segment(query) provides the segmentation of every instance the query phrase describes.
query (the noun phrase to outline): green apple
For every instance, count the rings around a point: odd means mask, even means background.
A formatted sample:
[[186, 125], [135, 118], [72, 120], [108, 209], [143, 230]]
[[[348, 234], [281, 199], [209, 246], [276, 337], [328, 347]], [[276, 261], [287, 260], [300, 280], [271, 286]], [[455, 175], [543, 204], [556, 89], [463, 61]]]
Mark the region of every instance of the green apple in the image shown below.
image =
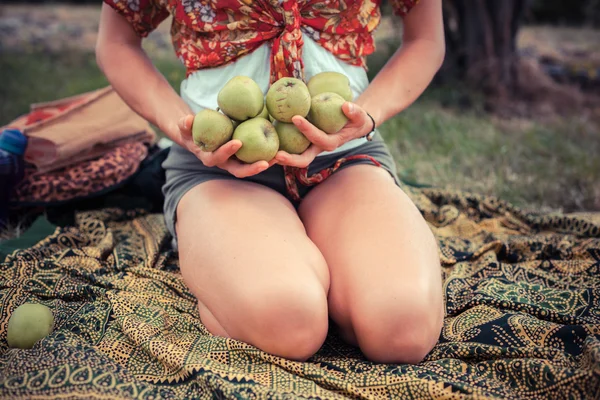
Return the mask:
[[292, 123], [288, 123], [277, 121], [273, 124], [277, 132], [279, 139], [279, 149], [287, 152], [291, 154], [301, 154], [308, 148], [311, 143], [299, 129]]
[[229, 117], [215, 110], [205, 109], [199, 112], [195, 115], [192, 127], [192, 136], [194, 143], [204, 151], [211, 152], [216, 150], [222, 145], [231, 139], [234, 129], [233, 123]]
[[311, 101], [311, 108], [307, 119], [318, 128], [329, 134], [333, 134], [337, 132], [345, 126], [349, 120], [343, 112], [342, 107], [346, 100], [336, 93], [324, 92], [313, 97]]
[[219, 92], [217, 98], [217, 102], [221, 111], [229, 117], [238, 121], [243, 121], [255, 117], [260, 114], [264, 106], [264, 95], [258, 84], [253, 80], [246, 76], [235, 76], [228, 81]]
[[298, 115], [305, 117], [308, 113], [310, 109], [311, 99], [310, 93], [305, 83], [297, 78], [285, 77], [278, 80], [272, 84], [267, 92], [266, 99], [266, 104], [269, 114], [278, 121], [285, 122], [291, 122], [293, 116]]
[[261, 117], [265, 119], [269, 119], [270, 116], [269, 115], [268, 110], [265, 103], [261, 112], [258, 116], [259, 117]]
[[313, 97], [321, 93], [328, 92], [337, 93], [347, 101], [352, 101], [354, 97], [350, 85], [348, 77], [342, 73], [330, 71], [322, 72], [315, 75], [310, 78], [307, 84], [311, 97]]
[[260, 117], [256, 117], [243, 122], [235, 129], [233, 136], [233, 140], [241, 140], [242, 146], [236, 153], [237, 158], [246, 163], [253, 163], [262, 160], [269, 161], [274, 158], [279, 148], [279, 140], [276, 129], [271, 122], [264, 118]]
[[45, 305], [33, 303], [25, 303], [15, 309], [9, 319], [7, 330], [7, 343], [11, 348], [30, 349], [40, 340], [52, 332], [54, 321], [54, 317], [50, 309]]

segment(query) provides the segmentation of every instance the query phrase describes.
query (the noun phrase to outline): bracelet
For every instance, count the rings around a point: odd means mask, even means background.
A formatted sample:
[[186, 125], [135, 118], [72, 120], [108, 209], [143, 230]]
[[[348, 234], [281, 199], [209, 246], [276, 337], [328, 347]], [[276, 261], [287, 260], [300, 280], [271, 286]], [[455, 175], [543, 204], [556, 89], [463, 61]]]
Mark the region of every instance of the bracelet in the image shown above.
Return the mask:
[[374, 118], [367, 112], [368, 117], [371, 119], [372, 123], [372, 128], [370, 132], [364, 136], [368, 141], [372, 141], [376, 131], [376, 124]]

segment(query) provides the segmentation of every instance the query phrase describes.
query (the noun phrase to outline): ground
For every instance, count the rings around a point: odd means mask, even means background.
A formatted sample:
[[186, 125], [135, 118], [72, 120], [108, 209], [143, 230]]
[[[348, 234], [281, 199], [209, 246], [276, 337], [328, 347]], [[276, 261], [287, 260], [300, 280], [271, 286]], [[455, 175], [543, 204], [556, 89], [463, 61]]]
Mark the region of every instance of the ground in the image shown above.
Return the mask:
[[[500, 117], [486, 113], [471, 94], [468, 106], [460, 106], [466, 94], [459, 84], [449, 86], [432, 87], [411, 107], [385, 124], [381, 130], [395, 156], [401, 178], [410, 182], [453, 188], [498, 196], [525, 208], [537, 210], [571, 211], [600, 210], [600, 113], [598, 109], [583, 109], [575, 115], [533, 115], [517, 118]], [[0, 90], [0, 126], [27, 110], [29, 103], [55, 99], [100, 87], [107, 83], [95, 64], [93, 52], [99, 7], [51, 6], [0, 6], [0, 76], [4, 78]], [[519, 47], [524, 56], [544, 60], [558, 60], [572, 68], [585, 69], [591, 78], [600, 63], [600, 32], [582, 28], [523, 27], [519, 36]], [[176, 89], [184, 76], [183, 68], [173, 55], [168, 36], [168, 24], [164, 23], [144, 44], [151, 57]], [[386, 21], [378, 32], [378, 53], [369, 58], [370, 74], [374, 73], [387, 56], [391, 22]]]

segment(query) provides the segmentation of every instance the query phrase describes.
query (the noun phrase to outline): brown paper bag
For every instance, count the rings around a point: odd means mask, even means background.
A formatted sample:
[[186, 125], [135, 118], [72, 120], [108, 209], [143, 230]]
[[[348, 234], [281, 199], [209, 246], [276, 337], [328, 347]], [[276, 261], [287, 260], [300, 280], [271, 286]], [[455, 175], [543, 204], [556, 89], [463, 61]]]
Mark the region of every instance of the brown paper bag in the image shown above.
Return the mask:
[[30, 113], [19, 118], [4, 127], [21, 129], [28, 138], [28, 144], [25, 156], [25, 161], [35, 166], [37, 172], [42, 173], [62, 168], [82, 161], [96, 158], [126, 143], [132, 142], [155, 143], [156, 135], [150, 124], [130, 108], [110, 86], [72, 97], [49, 102], [32, 104]]

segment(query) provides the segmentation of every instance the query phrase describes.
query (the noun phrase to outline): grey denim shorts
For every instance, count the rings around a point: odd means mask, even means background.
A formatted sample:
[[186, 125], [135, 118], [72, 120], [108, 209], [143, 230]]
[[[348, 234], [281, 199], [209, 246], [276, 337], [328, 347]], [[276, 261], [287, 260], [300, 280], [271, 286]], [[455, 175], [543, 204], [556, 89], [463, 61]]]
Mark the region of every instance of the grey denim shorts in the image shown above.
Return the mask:
[[[175, 225], [179, 201], [191, 188], [208, 181], [218, 179], [242, 180], [263, 185], [276, 191], [288, 198], [296, 208], [300, 204], [292, 199], [287, 192], [283, 166], [275, 165], [256, 175], [245, 178], [237, 178], [221, 168], [205, 166], [195, 155], [178, 145], [173, 143], [168, 155], [162, 165], [165, 171], [166, 180], [162, 190], [165, 197], [163, 209], [167, 228], [176, 241]], [[317, 157], [310, 165], [308, 169], [309, 176], [326, 168], [332, 167], [340, 158], [361, 154], [369, 155], [379, 162], [383, 168], [387, 170], [394, 179], [397, 185], [400, 186], [394, 161], [387, 146], [377, 131], [372, 141], [347, 150]], [[369, 159], [358, 159], [345, 162], [337, 171], [349, 166], [357, 164], [373, 164]], [[302, 199], [314, 186], [306, 186], [298, 182], [298, 190]]]

